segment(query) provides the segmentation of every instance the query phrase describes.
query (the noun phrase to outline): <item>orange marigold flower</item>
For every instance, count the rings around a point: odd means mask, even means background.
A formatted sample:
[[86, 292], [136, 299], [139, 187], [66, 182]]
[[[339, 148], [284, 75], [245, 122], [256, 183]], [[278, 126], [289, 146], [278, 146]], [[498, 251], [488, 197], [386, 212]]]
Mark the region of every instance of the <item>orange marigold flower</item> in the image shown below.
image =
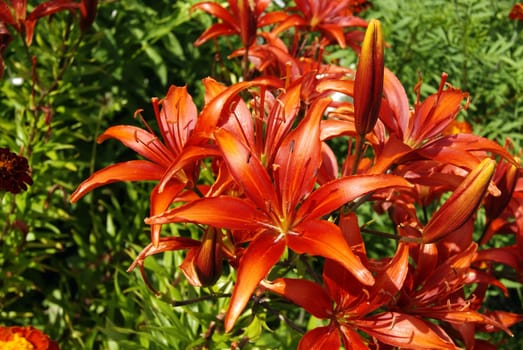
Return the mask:
[[0, 348], [4, 350], [60, 350], [58, 344], [50, 339], [46, 334], [35, 328], [30, 326], [24, 327], [15, 326], [11, 327], [6, 327], [0, 326]]
[[27, 159], [12, 152], [7, 148], [0, 148], [0, 191], [7, 191], [16, 194], [26, 190], [28, 185], [33, 183], [30, 173], [29, 165]]

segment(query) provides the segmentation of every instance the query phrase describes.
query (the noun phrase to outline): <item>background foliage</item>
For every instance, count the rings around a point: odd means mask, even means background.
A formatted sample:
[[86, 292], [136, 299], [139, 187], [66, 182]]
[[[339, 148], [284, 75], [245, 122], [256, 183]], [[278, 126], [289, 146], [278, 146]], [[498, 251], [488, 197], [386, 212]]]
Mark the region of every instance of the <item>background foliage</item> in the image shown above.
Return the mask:
[[[242, 321], [248, 326], [241, 334], [225, 335], [216, 331], [218, 320], [208, 317], [223, 312], [225, 302], [220, 298], [173, 308], [173, 302], [201, 297], [209, 294], [230, 292], [232, 286], [225, 275], [212, 290], [198, 290], [187, 285], [177, 267], [182, 257], [171, 252], [147, 261], [146, 270], [155, 272], [150, 281], [164, 294], [158, 298], [147, 288], [138, 274], [125, 271], [149, 237], [142, 219], [148, 212], [148, 185], [115, 184], [96, 191], [72, 207], [68, 202], [68, 196], [80, 182], [95, 170], [115, 161], [128, 159], [132, 155], [117, 143], [95, 144], [96, 136], [111, 124], [139, 124], [132, 117], [136, 109], [143, 108], [145, 116], [152, 116], [149, 100], [153, 96], [163, 97], [170, 84], [187, 85], [197, 104], [203, 100], [200, 79], [216, 71], [215, 48], [211, 43], [195, 49], [192, 43], [211, 22], [208, 16], [190, 13], [189, 8], [195, 1], [106, 0], [100, 2], [94, 27], [83, 36], [63, 12], [38, 23], [35, 40], [28, 53], [18, 36], [3, 53], [7, 68], [0, 83], [0, 146], [18, 152], [23, 146], [32, 167], [34, 184], [25, 194], [3, 197], [0, 210], [0, 324], [31, 324], [44, 330], [65, 349], [123, 349], [224, 348], [235, 342], [241, 345], [248, 338], [258, 348], [295, 348], [301, 334], [282, 326], [283, 310], [289, 309], [286, 316], [304, 327], [312, 327], [316, 321], [307, 319], [284, 302], [278, 310], [269, 309], [262, 299]], [[385, 53], [386, 63], [410, 92], [422, 72], [425, 95], [437, 88], [441, 71], [448, 72], [450, 83], [472, 93], [472, 106], [464, 117], [473, 124], [476, 132], [502, 142], [509, 136], [515, 143], [516, 152], [523, 146], [523, 23], [507, 20], [512, 1], [468, 0], [396, 1], [377, 0], [363, 16], [382, 19], [386, 40], [390, 46]], [[31, 55], [38, 56], [39, 85], [33, 98]], [[329, 53], [345, 65], [355, 63], [355, 56], [346, 51]], [[513, 288], [511, 311], [521, 311], [521, 288]], [[274, 331], [261, 333], [263, 326]]]

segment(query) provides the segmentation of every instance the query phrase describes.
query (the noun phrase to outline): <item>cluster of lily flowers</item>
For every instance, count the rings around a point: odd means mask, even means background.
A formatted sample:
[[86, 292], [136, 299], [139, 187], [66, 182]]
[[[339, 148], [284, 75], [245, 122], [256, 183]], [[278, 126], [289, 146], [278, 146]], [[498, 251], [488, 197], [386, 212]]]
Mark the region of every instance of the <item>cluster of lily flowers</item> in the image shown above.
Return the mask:
[[[187, 250], [180, 269], [193, 286], [212, 286], [221, 275], [224, 263], [237, 270], [234, 286], [224, 320], [225, 332], [231, 331], [255, 292], [282, 296], [326, 323], [307, 332], [300, 341], [299, 349], [365, 348], [385, 345], [403, 348], [495, 348], [496, 344], [474, 337], [479, 332], [504, 331], [512, 335], [509, 327], [523, 319], [521, 315], [505, 311], [488, 310], [483, 303], [489, 287], [509, 293], [495, 272], [497, 264], [504, 264], [513, 274], [504, 277], [523, 283], [523, 178], [519, 160], [498, 143], [471, 133], [469, 124], [455, 120], [460, 111], [467, 108], [469, 95], [448, 83], [444, 73], [437, 92], [421, 100], [421, 80], [415, 90], [417, 98], [412, 107], [401, 83], [384, 65], [384, 40], [379, 20], [364, 21], [356, 15], [366, 1], [295, 0], [295, 7], [269, 12], [270, 0], [229, 0], [226, 7], [210, 1], [193, 6], [220, 19], [199, 37], [197, 45], [226, 36], [237, 35], [242, 46], [229, 57], [243, 57], [243, 75], [238, 82], [227, 86], [211, 78], [204, 79], [206, 105], [199, 111], [186, 87], [172, 86], [163, 99], [152, 98], [158, 133], [136, 112], [146, 127], [119, 125], [108, 128], [98, 139], [99, 143], [113, 138], [138, 153], [142, 158], [111, 165], [94, 173], [77, 188], [70, 199], [74, 203], [95, 188], [118, 181], [155, 181], [150, 197], [150, 216], [144, 220], [151, 227], [151, 243], [144, 248], [128, 270], [138, 267], [145, 279], [144, 262], [147, 257], [168, 251]], [[319, 257], [314, 261], [324, 268], [321, 280], [313, 280], [313, 276], [267, 278], [270, 271], [288, 254]], [[360, 55], [356, 70], [324, 61], [324, 54], [328, 49], [351, 47]], [[374, 232], [359, 213], [360, 206], [370, 202], [377, 213], [389, 218], [392, 232]], [[362, 234], [380, 234], [396, 249], [393, 256], [370, 258], [373, 247], [365, 244]], [[197, 223], [202, 239], [163, 235], [162, 225]], [[488, 244], [497, 235], [512, 235], [514, 244], [496, 248]], [[484, 231], [475, 234], [476, 217], [481, 206], [485, 214]]]

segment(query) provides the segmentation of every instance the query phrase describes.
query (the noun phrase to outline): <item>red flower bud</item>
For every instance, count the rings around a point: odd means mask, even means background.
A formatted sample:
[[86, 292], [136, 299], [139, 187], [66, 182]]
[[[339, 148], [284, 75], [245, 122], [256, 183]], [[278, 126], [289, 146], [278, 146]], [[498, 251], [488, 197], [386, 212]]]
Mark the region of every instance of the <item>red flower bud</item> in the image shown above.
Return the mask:
[[373, 19], [369, 23], [362, 46], [361, 52], [357, 68], [354, 89], [355, 128], [359, 135], [364, 135], [373, 130], [378, 118], [382, 96], [384, 73], [384, 41], [380, 21]]
[[484, 158], [480, 164], [469, 173], [460, 185], [456, 188], [454, 192], [442, 206], [433, 216], [424, 229], [423, 234], [423, 241], [426, 243], [434, 242], [440, 239], [461, 227], [474, 213], [478, 207], [488, 187], [496, 166], [495, 161], [489, 158]]

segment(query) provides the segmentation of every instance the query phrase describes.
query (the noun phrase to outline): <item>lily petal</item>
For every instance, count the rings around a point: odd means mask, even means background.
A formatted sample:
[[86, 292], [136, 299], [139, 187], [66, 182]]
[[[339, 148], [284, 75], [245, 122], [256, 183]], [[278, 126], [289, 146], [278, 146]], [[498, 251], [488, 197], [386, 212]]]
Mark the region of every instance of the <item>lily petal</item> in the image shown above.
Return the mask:
[[307, 220], [294, 228], [297, 234], [287, 234], [286, 237], [288, 247], [296, 252], [301, 254], [306, 253], [311, 255], [320, 256], [333, 260], [339, 263], [349, 271], [364, 285], [374, 285], [374, 278], [370, 271], [364, 266], [359, 258], [353, 252], [344, 238], [339, 227], [331, 222], [320, 220]]
[[127, 272], [132, 271], [137, 265], [141, 265], [146, 258], [153, 255], [168, 251], [172, 251], [196, 247], [200, 245], [199, 241], [188, 238], [182, 237], [164, 237], [166, 238], [161, 238], [157, 247], [154, 247], [152, 243], [148, 245], [142, 250], [134, 261], [128, 269]]
[[399, 80], [389, 69], [385, 68], [384, 71], [384, 78], [383, 93], [385, 98], [384, 102], [389, 108], [390, 113], [380, 113], [380, 118], [390, 131], [394, 131], [395, 134], [399, 139], [403, 139], [404, 133], [407, 129], [409, 121], [409, 104], [407, 95], [403, 86]]
[[207, 1], [205, 2], [200, 2], [196, 4], [191, 7], [191, 11], [198, 9], [205, 11], [213, 16], [218, 18], [232, 26], [236, 27], [235, 29], [239, 31], [239, 27], [234, 17], [222, 6], [215, 2]]
[[256, 208], [245, 200], [240, 199], [236, 197], [222, 196], [216, 197], [204, 198], [192, 201], [182, 206], [171, 209], [159, 215], [144, 219], [147, 224], [162, 224], [178, 222], [190, 222], [213, 226], [219, 228], [225, 228], [243, 230], [255, 230], [260, 228], [260, 219], [265, 219]]
[[265, 78], [259, 78], [238, 83], [231, 86], [207, 103], [201, 112], [197, 124], [193, 133], [194, 136], [191, 142], [196, 143], [206, 142], [210, 138], [212, 137], [215, 130], [218, 125], [220, 120], [229, 117], [231, 110], [231, 103], [238, 98], [238, 95], [242, 90], [256, 86], [263, 86], [280, 87], [282, 84], [281, 80], [275, 78], [267, 77]]
[[159, 192], [163, 191], [168, 183], [170, 181], [174, 178], [178, 178], [179, 181], [187, 182], [187, 179], [183, 179], [184, 176], [179, 176], [181, 171], [185, 167], [191, 165], [197, 165], [199, 160], [209, 157], [217, 157], [221, 155], [221, 152], [214, 146], [196, 146], [192, 145], [186, 147], [173, 162], [169, 165], [164, 174], [159, 184]]
[[259, 234], [249, 245], [242, 256], [238, 270], [237, 277], [237, 282], [235, 286], [231, 297], [230, 304], [225, 317], [225, 331], [228, 332], [232, 329], [236, 321], [245, 307], [258, 284], [268, 273], [275, 263], [279, 260], [285, 249], [285, 240], [277, 238], [279, 236], [267, 231]]
[[321, 286], [311, 281], [302, 279], [286, 278], [279, 278], [271, 282], [262, 282], [262, 286], [266, 289], [274, 293], [281, 295], [295, 304], [301, 307], [311, 314], [318, 318], [325, 319], [330, 318], [330, 311], [332, 311], [333, 306], [333, 302]]
[[319, 327], [307, 332], [302, 338], [298, 346], [298, 350], [312, 350], [335, 349], [340, 349], [340, 338], [338, 333], [335, 327], [328, 325], [330, 326]]
[[236, 34], [237, 32], [232, 26], [227, 23], [215, 23], [204, 31], [197, 39], [193, 44], [197, 47], [203, 44], [211, 39], [222, 36], [227, 36]]
[[342, 333], [342, 338], [345, 348], [345, 349], [358, 350], [368, 350], [369, 348], [366, 343], [364, 339], [360, 334], [348, 327], [344, 325], [340, 325], [338, 330]]
[[[359, 320], [356, 322], [359, 328], [364, 332], [384, 343], [404, 349], [460, 349], [452, 343], [444, 331], [435, 325], [430, 325], [426, 322], [413, 316], [394, 312], [387, 312], [377, 315], [368, 317], [364, 320]], [[446, 336], [443, 338], [439, 335]], [[435, 329], [439, 330], [436, 333]]]
[[[151, 191], [150, 198], [151, 207], [150, 210], [150, 216], [158, 215], [162, 213], [167, 210], [172, 203], [175, 198], [185, 186], [185, 184], [172, 181], [168, 183], [163, 192], [159, 192], [158, 189], [159, 185], [156, 185], [154, 189]], [[161, 225], [151, 225], [151, 240], [154, 247], [158, 247], [160, 236]]]
[[[401, 290], [409, 269], [408, 263], [409, 255], [409, 249], [407, 245], [400, 243], [394, 257], [383, 269], [376, 277], [376, 282], [372, 290], [370, 298], [369, 296], [370, 305], [374, 305], [374, 308], [377, 308], [384, 304], [388, 301]], [[375, 309], [370, 309], [366, 312], [369, 313]]]
[[160, 101], [161, 111], [155, 115], [163, 138], [168, 147], [173, 150], [178, 154], [182, 152], [196, 124], [198, 116], [197, 109], [190, 94], [187, 91], [186, 85], [183, 87], [171, 86], [168, 91], [167, 95]]
[[319, 123], [325, 109], [330, 104], [330, 99], [321, 99], [311, 107], [308, 114], [302, 121], [283, 141], [275, 158], [275, 163], [278, 167], [275, 171], [282, 201], [282, 208], [285, 214], [291, 212], [306, 194], [312, 190], [315, 183], [321, 159], [321, 147]]
[[278, 202], [274, 187], [270, 178], [266, 170], [257, 156], [232, 134], [224, 129], [218, 129], [215, 133], [216, 140], [222, 152], [223, 158], [227, 164], [230, 172], [232, 176], [258, 208], [262, 209], [266, 209], [268, 203], [273, 204]]
[[298, 210], [296, 217], [303, 219], [308, 218], [317, 218], [332, 212], [341, 206], [362, 196], [373, 192], [390, 188], [409, 188], [413, 186], [403, 178], [398, 176], [385, 174], [386, 175], [371, 175], [351, 176], [331, 181], [323, 185], [315, 191], [306, 199]]
[[157, 136], [141, 128], [129, 125], [117, 125], [108, 128], [105, 132], [98, 137], [97, 142], [100, 143], [110, 138], [116, 139], [129, 148], [146, 158], [167, 168], [174, 159], [175, 157], [169, 149], [159, 140]]
[[164, 170], [162, 167], [149, 161], [141, 160], [135, 160], [126, 162], [114, 164], [100, 170], [94, 173], [87, 179], [80, 184], [71, 196], [70, 201], [73, 203], [77, 201], [89, 192], [104, 185], [121, 181], [139, 181], [158, 180], [162, 177]]

